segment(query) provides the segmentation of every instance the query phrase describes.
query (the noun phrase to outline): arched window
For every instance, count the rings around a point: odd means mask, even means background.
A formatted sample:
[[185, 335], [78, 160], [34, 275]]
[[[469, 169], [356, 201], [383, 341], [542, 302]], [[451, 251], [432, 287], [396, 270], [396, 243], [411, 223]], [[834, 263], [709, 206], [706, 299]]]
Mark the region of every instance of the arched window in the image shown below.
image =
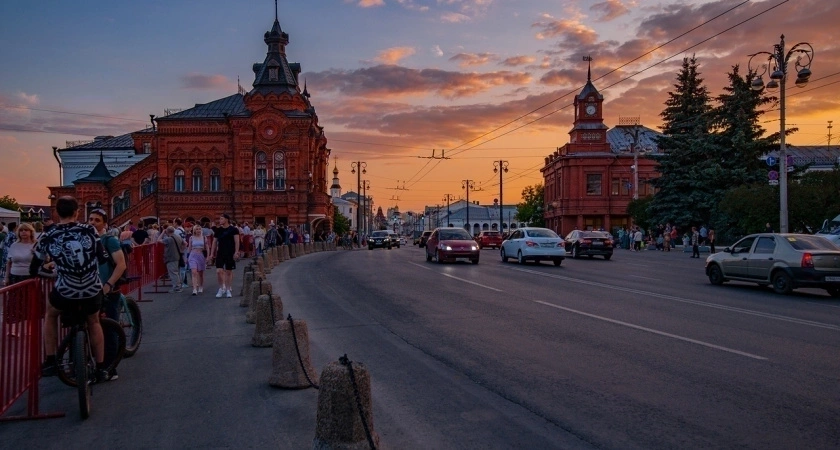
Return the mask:
[[267, 158], [265, 152], [260, 151], [255, 155], [256, 163], [256, 190], [267, 190]]
[[213, 168], [210, 172], [210, 191], [221, 191], [221, 176], [219, 168]]
[[182, 168], [175, 171], [174, 178], [174, 191], [179, 192], [185, 192], [185, 172]]
[[115, 217], [121, 214], [130, 208], [130, 190], [125, 190], [121, 196], [114, 197], [112, 201], [113, 215]]
[[200, 168], [195, 168], [192, 172], [192, 191], [197, 192], [202, 191], [202, 172]]
[[140, 199], [144, 198], [154, 193], [157, 189], [157, 179], [155, 174], [152, 174], [150, 178], [144, 179], [141, 182], [141, 188]]
[[279, 151], [274, 153], [274, 166], [273, 170], [274, 182], [274, 190], [286, 190], [285, 154]]

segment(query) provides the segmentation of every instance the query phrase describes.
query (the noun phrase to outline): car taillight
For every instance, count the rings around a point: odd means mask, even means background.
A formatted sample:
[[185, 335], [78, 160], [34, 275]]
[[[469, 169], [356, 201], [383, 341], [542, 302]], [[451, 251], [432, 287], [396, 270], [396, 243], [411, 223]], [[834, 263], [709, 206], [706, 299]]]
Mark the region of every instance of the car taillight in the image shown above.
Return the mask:
[[611, 240], [606, 240], [605, 243], [606, 246], [612, 246], [614, 242]]
[[526, 246], [531, 247], [539, 247], [539, 245], [537, 242], [531, 241], [525, 241]]
[[808, 253], [804, 253], [802, 257], [801, 263], [801, 267], [804, 268], [814, 268], [814, 266], [812, 254]]

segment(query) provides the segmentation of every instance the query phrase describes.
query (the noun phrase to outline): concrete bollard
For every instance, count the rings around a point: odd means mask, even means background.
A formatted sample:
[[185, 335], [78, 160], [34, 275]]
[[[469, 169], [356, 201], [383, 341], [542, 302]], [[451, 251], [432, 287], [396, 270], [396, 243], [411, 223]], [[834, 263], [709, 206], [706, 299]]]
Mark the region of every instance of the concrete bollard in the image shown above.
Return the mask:
[[270, 274], [272, 266], [269, 257], [265, 253], [261, 259], [263, 261], [263, 265], [265, 269], [265, 274]]
[[[245, 286], [249, 286], [253, 283], [254, 279], [254, 271], [248, 271], [244, 273], [243, 286], [243, 291]], [[241, 307], [245, 307], [249, 306], [250, 300], [250, 293], [244, 291], [239, 305]]]
[[288, 247], [289, 255], [291, 259], [293, 259], [297, 257], [297, 244], [290, 244], [286, 247]]
[[260, 295], [271, 294], [272, 292], [271, 284], [263, 280], [252, 282], [251, 288], [249, 308], [246, 314], [246, 323], [251, 324], [256, 324], [256, 299], [258, 299]]
[[296, 249], [296, 253], [298, 256], [302, 256], [306, 254], [305, 249], [303, 243], [299, 243], [295, 244], [297, 248]]
[[374, 430], [372, 408], [370, 376], [363, 364], [349, 361], [346, 355], [335, 362], [329, 363], [322, 372], [318, 401], [316, 433], [313, 443], [313, 449], [323, 450], [330, 449], [356, 449], [379, 448], [379, 436]]
[[290, 315], [287, 319], [278, 320], [274, 325], [273, 354], [272, 373], [268, 379], [271, 386], [290, 389], [296, 389], [307, 388], [318, 384], [317, 374], [311, 364], [309, 352], [309, 345], [308, 330], [306, 322], [302, 320], [293, 320]]
[[268, 253], [270, 262], [272, 268], [276, 267], [279, 263], [279, 261], [277, 257], [277, 251], [276, 247], [270, 249]]
[[274, 326], [275, 322], [282, 319], [283, 315], [283, 306], [279, 295], [260, 295], [257, 299], [257, 303], [255, 312], [256, 316], [256, 325], [252, 341], [252, 346], [257, 347], [269, 347], [273, 345]]
[[288, 245], [284, 245], [281, 247], [282, 255], [282, 259], [285, 261], [291, 259], [290, 254], [290, 250]]

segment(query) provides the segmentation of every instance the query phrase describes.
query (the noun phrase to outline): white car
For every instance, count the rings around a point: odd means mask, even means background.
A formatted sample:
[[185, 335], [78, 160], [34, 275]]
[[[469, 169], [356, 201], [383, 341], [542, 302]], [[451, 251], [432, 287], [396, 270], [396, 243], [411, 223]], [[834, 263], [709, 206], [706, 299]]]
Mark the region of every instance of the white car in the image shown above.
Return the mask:
[[543, 260], [550, 260], [558, 267], [566, 256], [565, 243], [563, 239], [553, 231], [545, 228], [525, 227], [513, 231], [508, 239], [504, 240], [501, 246], [500, 254], [503, 262], [507, 262], [509, 258], [516, 258], [519, 263], [523, 264], [528, 260], [539, 262]]
[[403, 245], [407, 245], [407, 241], [405, 237], [403, 236], [401, 236], [400, 239], [400, 244]]

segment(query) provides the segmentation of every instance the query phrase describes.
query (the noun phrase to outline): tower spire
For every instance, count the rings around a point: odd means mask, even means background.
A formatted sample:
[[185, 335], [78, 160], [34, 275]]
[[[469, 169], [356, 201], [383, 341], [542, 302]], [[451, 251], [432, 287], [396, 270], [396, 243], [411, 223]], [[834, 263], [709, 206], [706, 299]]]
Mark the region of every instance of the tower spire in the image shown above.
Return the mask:
[[594, 59], [590, 56], [585, 56], [584, 55], [583, 60], [588, 62], [588, 68], [587, 77], [587, 81], [590, 82], [591, 80], [591, 61]]
[[279, 22], [278, 17], [278, 2], [279, 1], [275, 0], [275, 21], [278, 22]]

